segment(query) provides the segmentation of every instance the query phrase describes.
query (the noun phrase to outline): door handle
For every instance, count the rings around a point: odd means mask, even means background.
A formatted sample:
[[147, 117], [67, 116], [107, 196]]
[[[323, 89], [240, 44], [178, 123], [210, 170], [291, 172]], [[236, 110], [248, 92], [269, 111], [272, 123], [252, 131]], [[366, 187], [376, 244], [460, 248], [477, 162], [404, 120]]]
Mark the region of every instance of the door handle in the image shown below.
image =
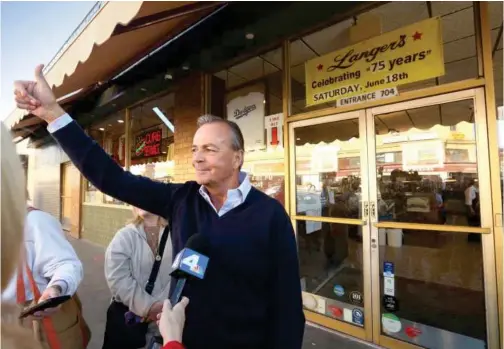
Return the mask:
[[375, 202], [371, 202], [371, 216], [372, 218], [376, 218], [376, 204]]

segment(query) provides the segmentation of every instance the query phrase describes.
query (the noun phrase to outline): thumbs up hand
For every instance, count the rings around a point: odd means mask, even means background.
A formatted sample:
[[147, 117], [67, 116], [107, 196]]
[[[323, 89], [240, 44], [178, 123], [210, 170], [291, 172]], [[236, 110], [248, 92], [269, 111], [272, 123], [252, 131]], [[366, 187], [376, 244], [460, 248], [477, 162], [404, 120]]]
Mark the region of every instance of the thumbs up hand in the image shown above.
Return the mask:
[[14, 88], [15, 100], [18, 108], [25, 110], [49, 123], [53, 121], [65, 113], [65, 111], [59, 106], [51, 89], [42, 72], [43, 65], [38, 65], [35, 70], [35, 81], [14, 81]]

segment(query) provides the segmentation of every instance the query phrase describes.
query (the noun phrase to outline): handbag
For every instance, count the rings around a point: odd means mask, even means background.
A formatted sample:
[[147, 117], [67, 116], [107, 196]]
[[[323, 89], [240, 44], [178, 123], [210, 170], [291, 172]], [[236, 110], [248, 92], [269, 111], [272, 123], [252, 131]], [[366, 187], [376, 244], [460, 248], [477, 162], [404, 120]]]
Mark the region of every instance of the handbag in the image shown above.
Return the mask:
[[[116, 301], [113, 299], [107, 311], [106, 325], [102, 349], [136, 349], [145, 347], [146, 343], [146, 334], [148, 329], [149, 323], [145, 321], [132, 319], [131, 323], [126, 324], [126, 318], [129, 308], [121, 302]], [[158, 247], [158, 251], [145, 289], [148, 294], [152, 294], [161, 263], [164, 250], [169, 233], [169, 225], [167, 225], [164, 230]]]

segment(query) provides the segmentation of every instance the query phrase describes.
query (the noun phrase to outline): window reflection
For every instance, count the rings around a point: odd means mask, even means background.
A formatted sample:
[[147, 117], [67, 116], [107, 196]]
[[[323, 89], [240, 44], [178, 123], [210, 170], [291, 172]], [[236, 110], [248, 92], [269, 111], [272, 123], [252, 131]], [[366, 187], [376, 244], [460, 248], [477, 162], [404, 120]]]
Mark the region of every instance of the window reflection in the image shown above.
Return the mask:
[[[277, 200], [284, 205], [285, 191], [284, 177], [285, 179], [283, 131], [282, 78], [282, 53], [280, 47], [246, 60], [233, 66], [214, 74], [213, 78], [223, 91], [218, 100], [222, 100], [224, 109], [221, 116], [237, 123], [243, 132], [245, 149], [245, 158], [242, 170], [248, 173], [252, 185]], [[213, 90], [214, 94], [219, 95]]]
[[[361, 183], [360, 172], [361, 165], [360, 156], [362, 144], [359, 138], [359, 127], [358, 120], [346, 120], [298, 128], [295, 129], [296, 145], [295, 151], [296, 157], [296, 209], [298, 215], [346, 218], [353, 218], [357, 219], [361, 217]], [[308, 226], [308, 230], [313, 229]]]
[[363, 326], [363, 320], [357, 315], [364, 314], [364, 300], [362, 238], [362, 227], [358, 226], [310, 221], [300, 221], [297, 224], [301, 279], [303, 294], [303, 303], [305, 308], [311, 311], [358, 326]]
[[377, 167], [378, 217], [380, 221], [393, 221], [413, 223], [444, 224], [480, 227], [479, 191], [478, 185], [476, 139], [475, 134], [473, 104], [472, 100], [461, 101], [380, 115], [375, 116], [376, 131]]
[[[466, 241], [469, 234], [462, 232], [450, 233], [437, 231], [402, 230], [387, 235], [388, 244], [380, 241], [380, 297], [383, 302], [381, 306], [383, 334], [428, 348], [444, 348], [449, 340], [452, 348], [484, 348], [486, 339], [485, 299], [483, 279], [483, 261], [481, 244]], [[404, 330], [395, 332], [394, 325], [398, 319], [401, 323]], [[390, 309], [390, 302], [385, 306], [386, 299], [394, 301], [395, 307]], [[389, 272], [384, 275], [385, 263]], [[407, 328], [413, 329], [408, 333]]]

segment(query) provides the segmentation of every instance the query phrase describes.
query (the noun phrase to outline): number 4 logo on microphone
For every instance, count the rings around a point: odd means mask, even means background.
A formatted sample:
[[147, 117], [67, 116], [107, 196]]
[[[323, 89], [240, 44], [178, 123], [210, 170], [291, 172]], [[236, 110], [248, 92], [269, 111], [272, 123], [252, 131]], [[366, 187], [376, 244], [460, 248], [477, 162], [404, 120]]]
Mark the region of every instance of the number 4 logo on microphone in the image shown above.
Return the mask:
[[181, 262], [181, 263], [186, 265], [189, 266], [190, 270], [195, 272], [198, 273], [199, 273], [200, 268], [198, 264], [199, 260], [199, 255], [195, 254], [189, 256], [184, 258]]
[[205, 256], [195, 251], [185, 247], [177, 257], [174, 265], [174, 269], [177, 269], [181, 272], [197, 277], [201, 279], [204, 277], [207, 267], [209, 259]]

